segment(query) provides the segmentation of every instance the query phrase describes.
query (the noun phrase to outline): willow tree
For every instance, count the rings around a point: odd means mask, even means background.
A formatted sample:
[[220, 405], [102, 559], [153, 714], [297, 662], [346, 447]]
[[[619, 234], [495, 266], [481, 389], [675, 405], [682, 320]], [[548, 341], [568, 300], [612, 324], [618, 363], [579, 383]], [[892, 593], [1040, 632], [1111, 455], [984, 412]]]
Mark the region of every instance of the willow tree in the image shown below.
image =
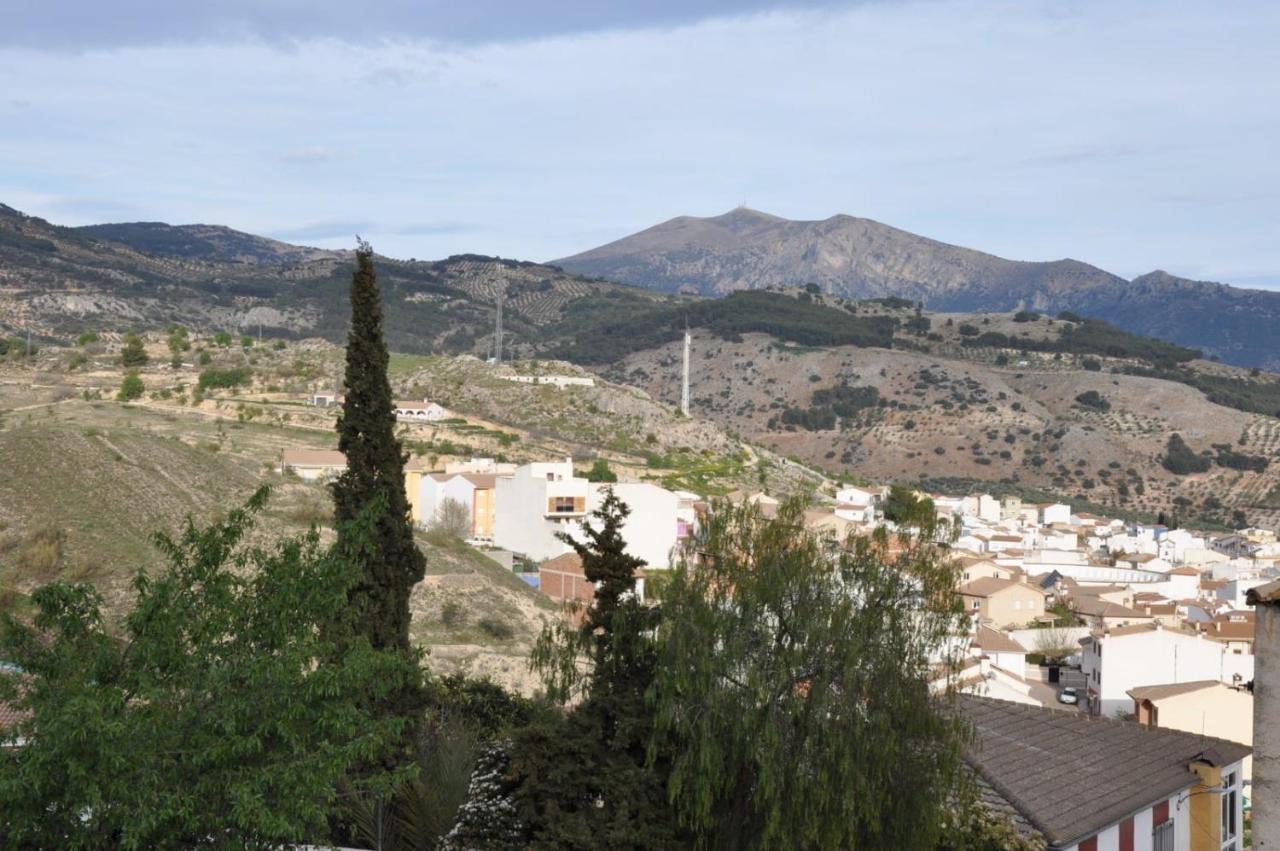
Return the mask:
[[945, 806], [961, 783], [966, 727], [930, 690], [926, 681], [962, 616], [953, 599], [954, 574], [930, 527], [911, 539], [884, 533], [838, 541], [819, 537], [803, 529], [803, 504], [791, 501], [771, 520], [752, 507], [720, 506], [702, 530], [697, 563], [679, 566], [665, 590], [652, 696], [655, 725], [654, 753], [672, 754], [667, 791], [681, 821], [705, 848], [870, 849], [933, 848], [940, 834]]
[[413, 540], [403, 467], [407, 457], [395, 435], [393, 401], [387, 371], [389, 357], [383, 334], [382, 304], [369, 243], [359, 242], [350, 293], [352, 313], [346, 353], [345, 398], [337, 426], [340, 450], [346, 456], [347, 468], [333, 486], [335, 517], [340, 529], [372, 504], [384, 506], [378, 518], [361, 579], [351, 591], [351, 602], [360, 609], [364, 633], [374, 648], [409, 650], [409, 597], [413, 586], [425, 576], [425, 559]]

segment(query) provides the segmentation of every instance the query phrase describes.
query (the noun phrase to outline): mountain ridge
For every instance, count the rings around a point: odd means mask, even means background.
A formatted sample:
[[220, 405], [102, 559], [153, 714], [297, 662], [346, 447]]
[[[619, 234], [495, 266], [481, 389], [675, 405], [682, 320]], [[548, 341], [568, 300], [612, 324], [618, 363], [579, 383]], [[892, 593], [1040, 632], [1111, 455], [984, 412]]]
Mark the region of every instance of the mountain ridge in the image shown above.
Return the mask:
[[866, 218], [839, 214], [820, 220], [790, 220], [742, 207], [714, 217], [680, 216], [586, 251], [550, 262], [569, 271], [666, 292], [688, 292], [718, 296], [740, 289], [784, 288], [813, 283], [826, 293], [859, 299], [895, 296], [923, 302], [931, 309], [950, 312], [1035, 310], [1053, 313], [1069, 310], [1114, 321], [1124, 329], [1197, 347], [1237, 365], [1280, 367], [1280, 349], [1266, 329], [1268, 322], [1280, 320], [1280, 294], [1182, 278], [1159, 270], [1129, 280], [1074, 258], [1045, 261], [1014, 260], [925, 237]]

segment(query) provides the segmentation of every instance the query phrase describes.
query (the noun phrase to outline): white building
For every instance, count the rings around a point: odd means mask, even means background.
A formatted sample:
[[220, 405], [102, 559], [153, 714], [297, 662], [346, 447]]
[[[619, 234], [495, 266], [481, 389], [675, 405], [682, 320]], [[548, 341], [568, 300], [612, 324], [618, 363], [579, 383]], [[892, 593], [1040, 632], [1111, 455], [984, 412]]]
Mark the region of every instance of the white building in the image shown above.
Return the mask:
[[493, 535], [495, 546], [514, 551], [536, 561], [553, 558], [567, 552], [569, 547], [557, 538], [558, 531], [576, 535], [580, 522], [586, 517], [590, 483], [575, 474], [571, 458], [557, 462], [535, 462], [518, 467], [510, 477], [496, 478]]
[[1132, 700], [1127, 692], [1142, 686], [1210, 680], [1236, 685], [1253, 679], [1253, 656], [1233, 654], [1226, 645], [1207, 638], [1202, 634], [1164, 628], [1158, 623], [1148, 625], [1116, 628], [1107, 633], [1096, 633], [1082, 640], [1082, 672], [1086, 675], [1091, 712], [1109, 717], [1120, 711], [1132, 711]]
[[394, 401], [394, 414], [399, 421], [419, 422], [437, 422], [443, 420], [449, 415], [447, 410], [438, 404], [424, 400], [420, 402], [414, 401]]
[[569, 552], [572, 548], [558, 537], [559, 532], [583, 542], [582, 523], [591, 521], [589, 514], [601, 506], [611, 489], [630, 510], [622, 526], [621, 533], [630, 554], [643, 560], [650, 569], [664, 569], [672, 566], [678, 541], [693, 531], [695, 494], [681, 495], [648, 482], [591, 483], [575, 474], [571, 459], [560, 462], [538, 462], [518, 467], [510, 477], [497, 477], [495, 481], [493, 540], [496, 546], [517, 552], [539, 562]]

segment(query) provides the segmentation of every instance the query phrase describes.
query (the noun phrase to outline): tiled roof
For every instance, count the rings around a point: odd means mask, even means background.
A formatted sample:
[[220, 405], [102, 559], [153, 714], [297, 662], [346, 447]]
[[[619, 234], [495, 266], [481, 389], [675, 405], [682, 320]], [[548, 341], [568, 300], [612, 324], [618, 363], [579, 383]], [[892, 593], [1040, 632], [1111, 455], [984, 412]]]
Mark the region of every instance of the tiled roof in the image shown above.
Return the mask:
[[27, 717], [27, 713], [13, 704], [2, 701], [0, 701], [0, 733], [1, 733]]
[[985, 597], [1013, 586], [1019, 583], [1009, 579], [1000, 579], [992, 577], [983, 577], [960, 585], [958, 589], [959, 593], [970, 596]]
[[1014, 639], [1004, 633], [982, 625], [974, 639], [973, 644], [986, 651], [993, 652], [1004, 652], [1025, 653], [1027, 649]]
[[1073, 608], [1078, 614], [1096, 617], [1113, 618], [1148, 618], [1152, 615], [1118, 604], [1083, 594], [1077, 594], [1073, 601]]
[[1222, 685], [1218, 680], [1206, 680], [1181, 683], [1160, 684], [1135, 688], [1126, 692], [1129, 696], [1137, 700], [1157, 700], [1189, 693]]
[[324, 450], [290, 449], [283, 452], [283, 461], [286, 466], [346, 466], [345, 454], [337, 450]]
[[1249, 590], [1246, 594], [1246, 600], [1250, 605], [1267, 604], [1273, 604], [1280, 600], [1280, 579], [1269, 583]]
[[1139, 724], [965, 695], [956, 698], [957, 705], [974, 727], [975, 739], [967, 758], [983, 779], [1054, 845], [1070, 845], [1198, 783], [1190, 764], [1199, 759], [1219, 766], [1232, 764], [1252, 752], [1249, 747], [1228, 741]]

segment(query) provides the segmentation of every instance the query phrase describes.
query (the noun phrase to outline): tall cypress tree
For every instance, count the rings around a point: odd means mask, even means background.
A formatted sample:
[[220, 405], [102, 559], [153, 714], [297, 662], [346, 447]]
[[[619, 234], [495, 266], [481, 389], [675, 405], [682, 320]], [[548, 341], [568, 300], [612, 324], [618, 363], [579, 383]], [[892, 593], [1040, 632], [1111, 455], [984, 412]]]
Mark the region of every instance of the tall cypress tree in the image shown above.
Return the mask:
[[334, 484], [335, 519], [340, 529], [345, 522], [354, 520], [367, 505], [377, 502], [382, 506], [372, 541], [366, 542], [365, 576], [350, 594], [353, 603], [362, 607], [362, 625], [373, 647], [409, 650], [409, 597], [412, 587], [425, 576], [425, 559], [415, 545], [411, 528], [403, 467], [407, 457], [394, 433], [393, 401], [387, 373], [388, 353], [383, 334], [382, 306], [369, 243], [359, 241], [351, 289], [352, 314], [346, 353], [345, 399], [338, 423], [339, 447], [347, 459], [347, 469]]

